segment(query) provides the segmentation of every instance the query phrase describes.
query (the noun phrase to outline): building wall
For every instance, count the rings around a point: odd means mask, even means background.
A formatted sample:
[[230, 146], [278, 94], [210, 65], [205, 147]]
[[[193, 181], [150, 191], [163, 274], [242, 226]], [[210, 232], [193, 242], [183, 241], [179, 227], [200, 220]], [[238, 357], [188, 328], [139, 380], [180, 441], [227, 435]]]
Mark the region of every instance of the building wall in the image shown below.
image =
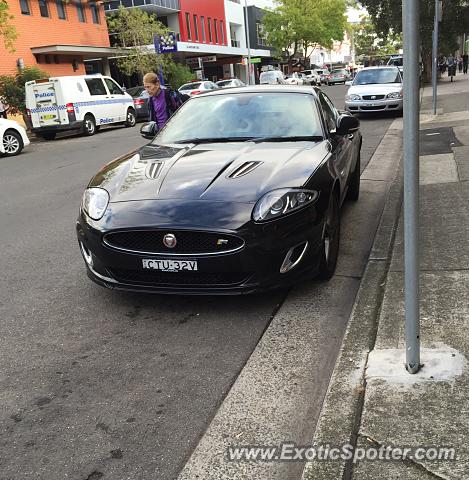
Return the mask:
[[[179, 24], [180, 26], [180, 40], [184, 42], [204, 43], [209, 44], [227, 45], [227, 27], [225, 17], [225, 11], [224, 0], [180, 0]], [[212, 34], [211, 42], [209, 38], [208, 22], [209, 18], [211, 20]], [[216, 41], [214, 26], [215, 19], [217, 21], [218, 31], [218, 41]], [[205, 36], [205, 42], [203, 38], [201, 20], [202, 16], [204, 18]], [[198, 39], [196, 37], [194, 29], [194, 15], [196, 16]], [[190, 33], [187, 27], [186, 14], [189, 14], [190, 26]], [[220, 25], [223, 27], [223, 35], [221, 34]]]
[[239, 43], [239, 47], [245, 49], [247, 44], [245, 34], [245, 28], [244, 9], [241, 3], [234, 2], [230, 0], [225, 0], [226, 23], [227, 25], [228, 35], [230, 35], [230, 25], [232, 25], [236, 33], [236, 39]]
[[[98, 2], [100, 24], [94, 24], [87, 1], [83, 1], [86, 23], [79, 22], [76, 5], [72, 2], [65, 4], [67, 20], [59, 19], [55, 0], [47, 0], [50, 18], [42, 17], [39, 9], [38, 0], [29, 0], [30, 15], [25, 15], [21, 13], [19, 0], [8, 0], [9, 11], [14, 17], [12, 23], [18, 32], [18, 37], [14, 44], [16, 52], [10, 53], [6, 51], [4, 44], [0, 40], [0, 74], [11, 74], [15, 72], [17, 67], [17, 59], [23, 58], [25, 66], [37, 66], [51, 75], [65, 75], [84, 74], [85, 70], [82, 57], [70, 57], [49, 55], [47, 60], [51, 63], [46, 63], [46, 58], [43, 54], [39, 56], [39, 64], [31, 51], [32, 47], [55, 45], [77, 45], [109, 47], [109, 41], [108, 32], [103, 7]], [[73, 59], [78, 62], [78, 68], [75, 72], [72, 65]]]

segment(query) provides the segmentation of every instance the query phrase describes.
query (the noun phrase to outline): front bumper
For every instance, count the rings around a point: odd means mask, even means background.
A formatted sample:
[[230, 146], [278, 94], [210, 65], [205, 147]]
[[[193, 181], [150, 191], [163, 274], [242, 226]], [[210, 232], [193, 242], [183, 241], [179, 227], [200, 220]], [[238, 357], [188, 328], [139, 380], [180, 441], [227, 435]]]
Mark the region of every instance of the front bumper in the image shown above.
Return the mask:
[[370, 100], [348, 101], [345, 102], [345, 106], [346, 110], [352, 113], [381, 112], [379, 111], [402, 111], [403, 107], [403, 99], [384, 99], [382, 100]]
[[[79, 245], [86, 264], [88, 277], [101, 286], [118, 290], [173, 294], [210, 295], [248, 294], [260, 291], [286, 287], [315, 275], [319, 267], [319, 256], [322, 244], [323, 219], [318, 213], [314, 205], [302, 211], [267, 224], [261, 225], [249, 222], [237, 230], [204, 229], [207, 231], [236, 235], [244, 240], [244, 247], [232, 253], [205, 254], [189, 255], [147, 254], [119, 251], [102, 242], [105, 234], [115, 230], [106, 230], [99, 227], [98, 222], [92, 221], [81, 211], [76, 225]], [[163, 260], [169, 258], [175, 260], [198, 260], [198, 272], [165, 272], [143, 269], [143, 259]], [[303, 245], [307, 245], [299, 263], [287, 273], [280, 273], [280, 269], [290, 248], [298, 246], [300, 251]], [[169, 226], [164, 226], [164, 231], [176, 234], [181, 230], [189, 230], [186, 225], [182, 229]], [[145, 225], [144, 229], [163, 230], [159, 225]], [[128, 227], [116, 231], [133, 230]], [[192, 230], [201, 231], [198, 226]]]

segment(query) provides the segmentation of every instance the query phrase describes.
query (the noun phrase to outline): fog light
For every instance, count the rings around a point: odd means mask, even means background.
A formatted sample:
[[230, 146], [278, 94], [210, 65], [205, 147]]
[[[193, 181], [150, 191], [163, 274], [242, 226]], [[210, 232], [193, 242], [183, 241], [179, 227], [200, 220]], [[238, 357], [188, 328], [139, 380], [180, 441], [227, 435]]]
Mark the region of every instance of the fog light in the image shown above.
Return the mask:
[[286, 273], [294, 268], [299, 264], [303, 257], [306, 251], [308, 246], [308, 242], [304, 242], [291, 248], [287, 253], [280, 269], [280, 273]]

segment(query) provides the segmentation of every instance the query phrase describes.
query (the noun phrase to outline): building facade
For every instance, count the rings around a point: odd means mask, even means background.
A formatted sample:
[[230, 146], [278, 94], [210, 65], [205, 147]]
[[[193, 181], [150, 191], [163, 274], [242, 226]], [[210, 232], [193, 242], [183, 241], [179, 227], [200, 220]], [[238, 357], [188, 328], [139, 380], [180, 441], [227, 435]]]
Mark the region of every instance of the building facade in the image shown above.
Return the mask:
[[115, 53], [113, 49], [109, 48], [109, 37], [105, 17], [104, 9], [101, 1], [77, 0], [66, 1], [60, 0], [8, 0], [9, 12], [13, 16], [12, 23], [17, 31], [18, 37], [14, 44], [14, 53], [6, 50], [4, 44], [0, 41], [0, 74], [14, 74], [18, 67], [29, 66], [36, 66], [47, 72], [51, 76], [84, 74], [88, 71], [97, 71], [103, 73], [108, 73], [108, 65], [107, 58]]

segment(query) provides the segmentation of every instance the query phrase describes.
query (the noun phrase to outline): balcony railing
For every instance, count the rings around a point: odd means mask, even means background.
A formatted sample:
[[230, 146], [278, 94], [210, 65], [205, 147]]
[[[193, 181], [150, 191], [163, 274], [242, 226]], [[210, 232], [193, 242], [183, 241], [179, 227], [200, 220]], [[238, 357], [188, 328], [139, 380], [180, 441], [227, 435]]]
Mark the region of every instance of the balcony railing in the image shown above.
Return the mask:
[[179, 11], [180, 9], [180, 0], [112, 0], [105, 3], [104, 6], [105, 10], [108, 11], [117, 10], [121, 4], [124, 7], [159, 7], [170, 10]]

